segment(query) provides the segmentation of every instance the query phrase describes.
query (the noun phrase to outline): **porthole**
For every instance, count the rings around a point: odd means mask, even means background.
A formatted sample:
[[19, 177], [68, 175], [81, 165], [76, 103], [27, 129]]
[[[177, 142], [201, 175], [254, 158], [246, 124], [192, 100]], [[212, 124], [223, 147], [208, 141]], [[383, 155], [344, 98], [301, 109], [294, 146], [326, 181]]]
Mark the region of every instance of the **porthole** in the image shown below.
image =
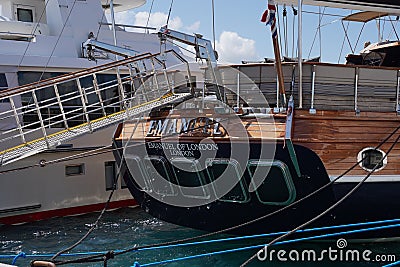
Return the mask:
[[357, 160], [358, 161], [361, 168], [369, 172], [373, 171], [374, 169], [374, 172], [381, 170], [387, 165], [387, 160], [386, 153], [379, 149], [375, 149], [375, 148], [370, 147], [362, 150], [358, 153]]

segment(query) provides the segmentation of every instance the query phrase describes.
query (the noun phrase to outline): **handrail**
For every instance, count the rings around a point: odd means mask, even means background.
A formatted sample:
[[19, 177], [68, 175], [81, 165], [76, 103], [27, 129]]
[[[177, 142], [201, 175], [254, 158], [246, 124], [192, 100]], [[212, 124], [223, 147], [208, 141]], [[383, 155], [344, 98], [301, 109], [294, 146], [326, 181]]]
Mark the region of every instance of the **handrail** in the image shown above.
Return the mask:
[[78, 71], [65, 74], [59, 76], [54, 78], [51, 78], [28, 84], [8, 89], [2, 90], [0, 93], [0, 100], [6, 97], [8, 97], [17, 93], [24, 93], [31, 90], [35, 90], [54, 85], [58, 83], [91, 75], [91, 74], [103, 71], [111, 68], [120, 66], [128, 64], [132, 62], [142, 60], [156, 56], [160, 55], [160, 53], [154, 54], [149, 53], [145, 53], [137, 56], [130, 57], [120, 60], [113, 62], [108, 63], [83, 70]]
[[[161, 53], [152, 54], [147, 53], [131, 57], [52, 78], [6, 90], [0, 92], [0, 102], [3, 98], [5, 103], [9, 103], [10, 109], [0, 111], [0, 121], [4, 121], [13, 126], [0, 132], [0, 166], [30, 155], [35, 154], [77, 137], [120, 122], [132, 114], [137, 115], [141, 113], [187, 97], [194, 89], [174, 94], [172, 88], [174, 82], [169, 79], [174, 72], [168, 72], [164, 61], [157, 58]], [[122, 66], [130, 71], [122, 77], [113, 78], [107, 81], [101, 82], [97, 81], [97, 75]], [[176, 60], [183, 62], [187, 69], [187, 76], [191, 76], [188, 62], [174, 50], [167, 50], [162, 53], [172, 54]], [[125, 105], [130, 101], [132, 105]], [[141, 88], [135, 88], [139, 84]], [[87, 80], [90, 77], [92, 81]]]

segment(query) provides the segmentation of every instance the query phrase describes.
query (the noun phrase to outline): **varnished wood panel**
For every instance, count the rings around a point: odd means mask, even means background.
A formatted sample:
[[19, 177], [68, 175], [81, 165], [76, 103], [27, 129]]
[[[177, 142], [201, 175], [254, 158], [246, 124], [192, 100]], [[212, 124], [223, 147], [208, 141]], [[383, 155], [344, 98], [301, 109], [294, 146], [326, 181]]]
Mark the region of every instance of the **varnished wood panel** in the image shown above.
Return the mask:
[[[321, 111], [314, 115], [309, 114], [307, 111], [296, 110], [293, 140], [295, 143], [307, 147], [314, 151], [321, 159], [327, 170], [329, 175], [336, 176], [343, 173], [354, 165], [357, 161], [357, 156], [360, 151], [365, 148], [378, 146], [380, 142], [384, 141], [400, 124], [400, 119], [396, 113], [380, 113], [372, 112], [361, 114], [357, 116], [354, 112], [337, 112]], [[394, 148], [387, 157], [388, 163], [384, 169], [374, 174], [389, 175], [400, 174], [400, 144], [396, 144]], [[379, 148], [387, 152], [400, 133], [399, 131], [389, 139], [386, 143]], [[366, 175], [369, 173], [358, 166], [347, 175]]]

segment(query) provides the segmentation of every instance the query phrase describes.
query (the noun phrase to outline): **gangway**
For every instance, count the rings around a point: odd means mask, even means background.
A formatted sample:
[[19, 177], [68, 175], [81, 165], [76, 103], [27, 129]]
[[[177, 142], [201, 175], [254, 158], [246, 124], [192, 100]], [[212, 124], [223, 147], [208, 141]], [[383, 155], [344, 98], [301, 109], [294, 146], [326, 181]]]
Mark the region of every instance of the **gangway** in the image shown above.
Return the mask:
[[[128, 57], [121, 60], [63, 75], [53, 78], [1, 91], [0, 96], [0, 105], [8, 105], [9, 109], [0, 112], [0, 123], [4, 122], [11, 123], [16, 126], [11, 129], [0, 132], [0, 166], [4, 165], [49, 149], [55, 148], [75, 138], [121, 122], [126, 119], [135, 116], [140, 116], [145, 112], [190, 97], [193, 92], [193, 88], [181, 89], [177, 93], [173, 88], [175, 73], [169, 73], [164, 62], [158, 58], [167, 54], [174, 57], [184, 64], [189, 64], [173, 49], [156, 54], [147, 53]], [[191, 77], [188, 65], [185, 73], [181, 77]]]

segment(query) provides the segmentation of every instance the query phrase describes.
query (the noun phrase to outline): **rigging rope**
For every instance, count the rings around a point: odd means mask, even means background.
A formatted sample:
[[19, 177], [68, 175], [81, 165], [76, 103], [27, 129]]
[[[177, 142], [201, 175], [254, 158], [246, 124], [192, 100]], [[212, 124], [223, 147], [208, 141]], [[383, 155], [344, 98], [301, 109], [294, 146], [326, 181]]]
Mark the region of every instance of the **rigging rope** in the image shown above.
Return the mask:
[[[100, 30], [102, 26], [102, 24], [100, 23], [97, 30], [95, 37], [97, 39], [99, 35]], [[103, 12], [102, 15], [100, 22], [102, 22], [105, 15], [105, 12]], [[109, 4], [109, 0], [107, 0], [105, 5], [108, 6]]]
[[[295, 21], [296, 21], [295, 19], [297, 15], [298, 12], [297, 11], [292, 4], [293, 17], [292, 22], [293, 22], [292, 25], [292, 53], [291, 58], [295, 58], [294, 57], [295, 52], [294, 54], [295, 48], [294, 50], [295, 44]], [[296, 47], [296, 55], [297, 53], [297, 45]]]
[[[351, 23], [347, 22], [347, 27], [348, 28], [344, 29], [345, 33], [341, 47], [339, 56], [337, 64], [338, 62], [339, 64], [341, 57], [342, 59], [342, 53], [344, 48], [345, 40], [346, 42], [347, 31], [349, 27], [349, 24]], [[344, 28], [343, 21], [343, 20], [341, 20], [342, 25]], [[350, 47], [351, 49], [351, 46]]]
[[285, 49], [284, 47], [285, 52], [285, 56], [288, 57], [288, 25], [287, 14], [286, 5], [284, 5], [283, 10], [283, 16], [284, 32], [284, 39]]
[[319, 17], [318, 26], [315, 32], [313, 40], [309, 51], [308, 58], [309, 60], [315, 43], [318, 32], [319, 32], [320, 50], [320, 58], [322, 53], [321, 50], [321, 24], [324, 14], [325, 10], [325, 6], [322, 12], [322, 16], [320, 11], [319, 13]]
[[59, 42], [64, 31], [68, 21], [71, 15], [75, 5], [77, 1], [78, 0], [74, 0], [74, 1], [70, 10], [66, 18], [65, 23], [64, 23], [60, 33], [58, 36], [58, 37], [49, 56], [45, 65], [45, 67], [39, 79], [40, 80], [41, 80], [46, 70], [53, 55], [56, 49]]
[[276, 10], [277, 26], [278, 31], [279, 45], [281, 47], [283, 47], [282, 44], [281, 26], [280, 22], [279, 9], [279, 5], [276, 5]]
[[[45, 3], [45, 5], [40, 15], [39, 19], [35, 25], [35, 26], [31, 33], [30, 37], [34, 38], [34, 33], [35, 33], [39, 25], [39, 24], [43, 17], [47, 8], [47, 6], [50, 0], [47, 0]], [[31, 43], [31, 41], [28, 41], [24, 51], [17, 66], [17, 70], [20, 67], [26, 55]], [[12, 81], [12, 85], [17, 77], [17, 76], [14, 76]]]
[[168, 27], [169, 21], [171, 13], [174, 0], [171, 0], [171, 2], [167, 18], [166, 25], [168, 29]]
[[148, 16], [146, 24], [146, 28], [144, 32], [147, 33], [149, 33], [148, 24], [149, 26], [150, 17], [152, 12], [154, 1], [155, 0], [152, 0]]
[[216, 44], [215, 29], [215, 7], [214, 0], [212, 0], [212, 24], [213, 38], [213, 42], [214, 46], [213, 49], [216, 50]]

